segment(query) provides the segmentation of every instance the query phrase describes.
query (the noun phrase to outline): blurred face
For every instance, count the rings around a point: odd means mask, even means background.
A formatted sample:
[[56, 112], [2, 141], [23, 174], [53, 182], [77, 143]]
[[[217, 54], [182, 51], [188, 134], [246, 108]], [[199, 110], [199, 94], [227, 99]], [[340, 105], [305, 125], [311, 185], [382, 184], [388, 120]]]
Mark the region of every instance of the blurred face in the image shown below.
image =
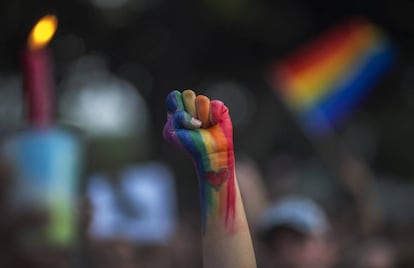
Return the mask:
[[292, 268], [328, 268], [332, 266], [334, 259], [333, 249], [328, 244], [327, 240], [321, 237], [305, 235], [289, 229], [281, 229], [275, 231], [272, 236], [272, 240], [269, 252], [268, 251], [269, 259], [269, 267]]
[[364, 252], [365, 253], [361, 256], [360, 267], [367, 268], [390, 268], [394, 267], [395, 257], [393, 252], [392, 249], [387, 247], [388, 246], [380, 245], [376, 245], [374, 244]]

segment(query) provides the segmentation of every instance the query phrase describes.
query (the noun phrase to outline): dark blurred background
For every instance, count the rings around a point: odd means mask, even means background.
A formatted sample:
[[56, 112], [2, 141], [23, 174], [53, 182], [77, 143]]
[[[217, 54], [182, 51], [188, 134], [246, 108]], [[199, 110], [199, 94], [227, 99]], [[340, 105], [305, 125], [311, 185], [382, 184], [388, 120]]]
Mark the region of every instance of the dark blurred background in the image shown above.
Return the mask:
[[375, 144], [375, 154], [370, 160], [377, 169], [408, 179], [413, 173], [413, 166], [410, 159], [412, 127], [410, 123], [412, 105], [411, 80], [412, 48], [414, 23], [410, 16], [413, 9], [412, 1], [296, 1], [258, 1], [240, 0], [210, 1], [164, 1], [92, 0], [85, 1], [2, 1], [1, 20], [4, 28], [1, 40], [1, 57], [0, 68], [3, 77], [20, 74], [19, 51], [24, 44], [30, 29], [41, 16], [47, 13], [56, 13], [59, 19], [59, 28], [56, 36], [49, 47], [53, 50], [58, 97], [65, 94], [64, 82], [68, 79], [70, 68], [85, 57], [97, 57], [104, 62], [105, 68], [115, 76], [126, 80], [136, 88], [147, 104], [149, 120], [148, 128], [151, 133], [151, 157], [160, 157], [170, 160], [171, 149], [162, 141], [160, 131], [164, 122], [164, 96], [173, 88], [193, 88], [201, 93], [219, 87], [221, 83], [229, 83], [246, 95], [239, 98], [247, 99], [249, 110], [240, 116], [240, 124], [236, 126], [236, 142], [238, 150], [247, 152], [260, 161], [264, 161], [277, 151], [288, 150], [301, 155], [313, 153], [266, 83], [265, 72], [268, 65], [333, 25], [350, 16], [361, 15], [380, 25], [397, 42], [400, 54], [397, 66], [358, 110], [342, 131], [346, 133], [362, 125], [373, 135], [369, 137], [370, 142]]
[[[83, 192], [92, 173], [102, 172], [114, 178], [126, 166], [155, 161], [166, 162], [175, 178], [180, 216], [198, 212], [198, 197], [196, 175], [188, 159], [163, 140], [162, 129], [165, 119], [164, 99], [171, 89], [193, 89], [199, 93], [224, 100], [230, 109], [233, 120], [236, 155], [255, 162], [271, 195], [279, 193], [282, 186], [309, 194], [322, 203], [334, 218], [336, 208], [346, 206], [349, 194], [329, 170], [312, 143], [303, 133], [281, 101], [267, 82], [268, 68], [271, 63], [284, 57], [325, 30], [352, 16], [361, 16], [381, 27], [398, 47], [398, 57], [396, 63], [347, 121], [338, 128], [337, 139], [346, 144], [347, 148], [370, 169], [374, 177], [374, 187], [383, 210], [386, 234], [402, 243], [410, 243], [414, 219], [413, 176], [414, 123], [412, 119], [414, 104], [414, 2], [409, 0], [359, 1], [249, 0], [69, 0], [65, 1], [35, 0], [2, 0], [0, 4], [0, 23], [3, 27], [0, 43], [0, 132], [5, 136], [23, 127], [25, 123], [22, 100], [20, 55], [30, 29], [41, 16], [50, 13], [56, 14], [59, 20], [58, 32], [49, 46], [53, 56], [55, 82], [55, 106], [57, 123], [74, 129], [85, 142], [87, 149]], [[300, 176], [293, 182], [280, 182], [279, 186], [272, 186], [284, 169], [299, 170]], [[329, 200], [340, 203], [334, 206]]]

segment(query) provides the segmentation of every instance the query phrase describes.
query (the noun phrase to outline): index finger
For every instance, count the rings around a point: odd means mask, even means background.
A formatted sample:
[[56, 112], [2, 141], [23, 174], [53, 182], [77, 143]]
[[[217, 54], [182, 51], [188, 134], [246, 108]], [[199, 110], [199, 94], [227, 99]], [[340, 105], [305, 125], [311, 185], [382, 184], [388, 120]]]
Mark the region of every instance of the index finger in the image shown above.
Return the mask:
[[178, 110], [184, 110], [184, 106], [181, 93], [177, 90], [172, 90], [168, 95], [166, 99], [166, 103], [167, 109], [168, 114], [172, 114], [176, 112]]

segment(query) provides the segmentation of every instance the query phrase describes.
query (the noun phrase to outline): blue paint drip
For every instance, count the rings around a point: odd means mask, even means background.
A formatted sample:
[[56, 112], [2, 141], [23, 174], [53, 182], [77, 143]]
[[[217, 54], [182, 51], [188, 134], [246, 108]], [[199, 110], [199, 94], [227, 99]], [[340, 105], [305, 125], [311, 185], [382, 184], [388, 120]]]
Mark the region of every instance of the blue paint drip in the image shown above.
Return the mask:
[[207, 211], [207, 205], [205, 183], [204, 185], [205, 179], [205, 175], [206, 171], [198, 148], [194, 142], [188, 130], [177, 130], [177, 137], [182, 146], [189, 152], [193, 155], [191, 155], [197, 170], [199, 178], [200, 195], [201, 213], [201, 219], [202, 231], [204, 235], [206, 229]]

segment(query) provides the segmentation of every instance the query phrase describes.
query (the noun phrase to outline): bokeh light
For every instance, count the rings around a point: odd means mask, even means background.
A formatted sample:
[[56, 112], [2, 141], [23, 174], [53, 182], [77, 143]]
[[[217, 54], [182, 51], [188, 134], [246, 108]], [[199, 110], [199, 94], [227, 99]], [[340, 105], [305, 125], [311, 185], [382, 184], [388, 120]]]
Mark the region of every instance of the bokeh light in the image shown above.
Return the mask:
[[74, 64], [74, 68], [64, 83], [65, 93], [62, 97], [61, 104], [61, 109], [62, 121], [75, 125], [83, 129], [91, 136], [128, 136], [132, 134], [139, 134], [146, 130], [148, 121], [148, 117], [146, 105], [139, 93], [130, 83], [115, 76], [107, 71], [102, 65], [102, 59], [92, 57], [81, 60]]
[[57, 22], [58, 24], [57, 17], [54, 15], [46, 15], [40, 19], [34, 27], [31, 32], [28, 40], [28, 44], [30, 49], [33, 50], [39, 49], [46, 45], [54, 35], [57, 28]]

